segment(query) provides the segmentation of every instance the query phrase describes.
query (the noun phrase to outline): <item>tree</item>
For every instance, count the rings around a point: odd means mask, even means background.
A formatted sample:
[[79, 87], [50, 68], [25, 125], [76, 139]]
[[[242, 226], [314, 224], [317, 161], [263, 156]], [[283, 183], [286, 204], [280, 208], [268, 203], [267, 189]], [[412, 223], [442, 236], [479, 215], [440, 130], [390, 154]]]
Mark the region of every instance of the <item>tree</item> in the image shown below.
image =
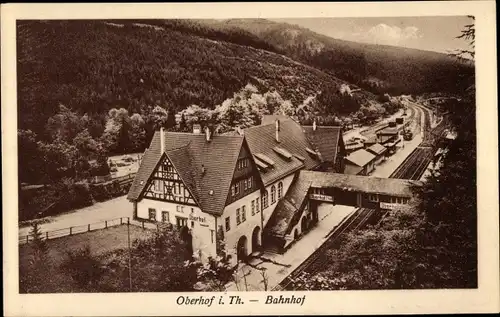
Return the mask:
[[420, 237], [421, 243], [429, 248], [427, 255], [429, 260], [441, 274], [428, 275], [428, 279], [434, 279], [436, 283], [450, 287], [476, 287], [477, 283], [477, 210], [476, 181], [476, 140], [474, 96], [464, 98], [461, 102], [451, 100], [447, 106], [452, 127], [458, 132], [456, 139], [451, 142], [446, 153], [443, 157], [442, 165], [438, 173], [431, 174], [426, 183], [418, 192], [420, 199], [420, 207], [426, 217], [426, 229]]
[[153, 130], [159, 130], [161, 126], [162, 127], [165, 127], [167, 122], [168, 117], [168, 113], [167, 112], [164, 108], [159, 106], [155, 106], [151, 112], [149, 120], [153, 125]]
[[175, 117], [175, 113], [172, 107], [169, 107], [167, 113], [167, 119], [165, 123], [165, 127], [167, 130], [171, 130], [175, 128], [176, 124]]
[[38, 141], [37, 145], [39, 150], [40, 156], [41, 172], [44, 181], [51, 182], [55, 182], [64, 177], [73, 176], [74, 167], [76, 162], [75, 160], [77, 152], [75, 147], [65, 142], [60, 142], [48, 144]]
[[52, 141], [62, 141], [70, 143], [76, 136], [84, 127], [84, 123], [81, 117], [64, 105], [59, 105], [59, 112], [47, 120], [46, 129], [50, 136]]
[[118, 109], [114, 108], [109, 111], [105, 129], [102, 138], [103, 143], [106, 149], [111, 153], [125, 153], [128, 151], [130, 142], [129, 141], [130, 119], [128, 115], [128, 111], [123, 108]]
[[[199, 124], [203, 126], [208, 126], [206, 125], [214, 124], [214, 111], [212, 110], [203, 108], [197, 105], [192, 105], [178, 113], [177, 117], [181, 120], [179, 123], [181, 130], [183, 129], [188, 131], [192, 131], [194, 124]], [[185, 124], [185, 127], [182, 126]], [[182, 120], [184, 120], [184, 124]]]
[[182, 239], [180, 238], [179, 231], [169, 224], [165, 226], [160, 226], [158, 230], [149, 238], [135, 241], [132, 250], [132, 267], [134, 268], [133, 281], [133, 285], [134, 291], [153, 291], [157, 292], [174, 291], [191, 291], [196, 280], [196, 276], [195, 269], [187, 264], [192, 258], [192, 253], [189, 253]]
[[29, 244], [32, 254], [31, 258], [27, 267], [23, 266], [20, 266], [20, 291], [24, 293], [38, 293], [44, 290], [44, 282], [51, 263], [48, 253], [48, 247], [39, 226], [39, 221], [33, 221], [30, 232], [31, 240]]
[[42, 232], [40, 230], [38, 221], [34, 221], [31, 228], [30, 235], [32, 237], [31, 246], [33, 250], [33, 258], [31, 262], [32, 265], [38, 267], [42, 265], [47, 259], [48, 248], [47, 245], [46, 240], [44, 240]]
[[40, 158], [41, 154], [38, 147], [36, 138], [38, 138], [36, 134], [30, 130], [18, 130], [18, 146], [20, 155], [18, 155], [18, 164], [19, 182], [25, 182], [34, 183], [39, 182], [42, 176], [41, 173], [41, 163]]
[[226, 284], [235, 278], [237, 267], [232, 265], [231, 260], [231, 256], [227, 254], [223, 240], [218, 237], [217, 242], [217, 256], [213, 257], [209, 257], [207, 263], [202, 263], [199, 258], [189, 262], [187, 267], [196, 268], [196, 275], [198, 282], [204, 284], [207, 290], [224, 291], [226, 290]]
[[140, 114], [135, 113], [130, 118], [130, 127], [129, 136], [131, 144], [131, 150], [135, 152], [141, 152], [145, 150], [146, 144], [146, 139], [145, 122]]
[[110, 168], [108, 164], [107, 157], [104, 155], [99, 155], [96, 160], [96, 164], [95, 165], [92, 169], [92, 176], [105, 176], [110, 174]]
[[451, 55], [461, 60], [468, 59], [475, 59], [475, 16], [468, 16], [468, 18], [472, 20], [472, 23], [464, 26], [464, 28], [461, 32], [461, 35], [457, 36], [458, 39], [463, 39], [467, 41], [469, 45], [469, 49], [459, 49], [449, 55]]
[[74, 145], [78, 153], [78, 155], [88, 160], [89, 159], [102, 151], [102, 145], [97, 141], [92, 138], [88, 130], [84, 129], [76, 135], [73, 141], [73, 145]]
[[70, 274], [70, 275], [80, 289], [86, 291], [95, 290], [101, 278], [104, 274], [104, 268], [99, 259], [93, 255], [88, 244], [85, 247], [74, 252], [68, 251], [67, 256], [63, 263], [61, 264], [61, 268]]

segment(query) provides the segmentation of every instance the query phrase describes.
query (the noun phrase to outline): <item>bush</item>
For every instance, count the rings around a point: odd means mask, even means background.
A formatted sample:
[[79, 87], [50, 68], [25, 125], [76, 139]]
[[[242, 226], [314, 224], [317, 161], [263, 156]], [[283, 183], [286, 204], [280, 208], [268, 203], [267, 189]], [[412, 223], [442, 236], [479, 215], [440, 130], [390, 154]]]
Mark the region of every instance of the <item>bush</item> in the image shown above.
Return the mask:
[[104, 273], [104, 269], [99, 259], [92, 255], [89, 245], [88, 245], [83, 248], [74, 252], [67, 252], [67, 257], [60, 267], [69, 274], [79, 287], [85, 290], [90, 290], [95, 289]]

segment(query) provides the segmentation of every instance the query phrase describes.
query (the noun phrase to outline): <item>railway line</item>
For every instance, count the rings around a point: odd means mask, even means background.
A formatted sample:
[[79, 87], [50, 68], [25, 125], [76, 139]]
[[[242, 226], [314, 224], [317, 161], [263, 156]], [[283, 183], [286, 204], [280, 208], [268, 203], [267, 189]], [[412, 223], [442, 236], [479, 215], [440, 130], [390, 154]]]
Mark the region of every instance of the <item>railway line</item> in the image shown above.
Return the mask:
[[[328, 250], [340, 247], [342, 240], [347, 233], [355, 231], [364, 227], [368, 224], [375, 224], [384, 216], [375, 210], [366, 208], [360, 208], [355, 211], [332, 231], [328, 239], [287, 277], [272, 290], [294, 290], [292, 281], [304, 272], [314, 275], [327, 266], [330, 260], [327, 254]], [[416, 180], [420, 179], [433, 158], [434, 152], [434, 143], [437, 136], [442, 136], [445, 130], [445, 125], [443, 121], [437, 126], [432, 129], [431, 124], [430, 111], [424, 111], [424, 138], [422, 142], [403, 162], [391, 175], [390, 178], [394, 178]]]

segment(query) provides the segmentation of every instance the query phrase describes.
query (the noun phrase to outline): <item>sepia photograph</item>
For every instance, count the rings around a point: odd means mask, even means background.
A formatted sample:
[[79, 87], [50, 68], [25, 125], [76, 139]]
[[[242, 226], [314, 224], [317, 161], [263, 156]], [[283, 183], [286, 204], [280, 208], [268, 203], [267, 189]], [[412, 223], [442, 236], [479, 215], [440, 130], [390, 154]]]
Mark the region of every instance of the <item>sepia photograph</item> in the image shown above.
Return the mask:
[[[308, 291], [331, 292], [389, 290], [479, 290], [478, 201], [478, 141], [477, 57], [478, 17], [473, 12], [461, 14], [334, 16], [227, 17], [199, 18], [120, 17], [100, 18], [19, 18], [11, 27], [15, 29], [15, 74], [12, 78], [15, 99], [12, 135], [18, 150], [12, 154], [18, 177], [8, 183], [15, 195], [17, 237], [9, 242], [16, 247], [16, 287], [19, 295], [134, 293], [183, 293], [168, 300], [169, 307], [240, 305], [269, 305], [301, 307], [310, 300]], [[498, 218], [498, 200], [489, 207]]]

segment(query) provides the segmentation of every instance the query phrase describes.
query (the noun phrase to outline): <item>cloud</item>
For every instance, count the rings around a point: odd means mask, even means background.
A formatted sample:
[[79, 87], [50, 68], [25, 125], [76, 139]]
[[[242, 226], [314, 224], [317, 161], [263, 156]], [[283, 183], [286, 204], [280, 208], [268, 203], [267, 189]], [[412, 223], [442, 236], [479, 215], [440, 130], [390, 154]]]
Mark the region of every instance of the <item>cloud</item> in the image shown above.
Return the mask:
[[421, 35], [418, 28], [414, 26], [405, 27], [403, 29], [396, 26], [390, 26], [386, 24], [381, 23], [369, 29], [366, 35], [365, 39], [378, 44], [399, 45], [403, 45], [407, 42], [421, 37]]
[[410, 26], [403, 28], [392, 26], [382, 23], [381, 23], [363, 31], [359, 30], [348, 33], [339, 31], [335, 36], [337, 38], [356, 41], [369, 43], [390, 45], [403, 46], [407, 45], [411, 46], [411, 42], [422, 37], [422, 35], [418, 28], [414, 26]]

